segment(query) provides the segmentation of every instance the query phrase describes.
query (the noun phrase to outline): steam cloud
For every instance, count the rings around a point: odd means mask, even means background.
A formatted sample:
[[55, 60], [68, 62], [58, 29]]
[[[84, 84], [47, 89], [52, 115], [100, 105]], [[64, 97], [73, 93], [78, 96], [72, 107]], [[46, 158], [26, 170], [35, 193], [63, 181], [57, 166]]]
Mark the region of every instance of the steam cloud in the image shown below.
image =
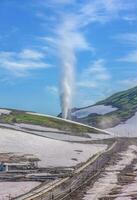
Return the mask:
[[100, 0], [96, 1], [87, 1], [81, 7], [81, 3], [78, 7], [77, 11], [75, 6], [76, 6], [74, 2], [75, 12], [73, 12], [73, 11], [69, 13], [66, 11], [63, 15], [61, 19], [61, 23], [56, 27], [55, 33], [57, 37], [56, 38], [57, 41], [54, 41], [57, 46], [58, 54], [61, 62], [60, 62], [62, 70], [61, 79], [61, 90], [60, 95], [61, 99], [62, 117], [66, 119], [67, 117], [68, 119], [69, 112], [70, 108], [71, 109], [74, 91], [74, 79], [75, 75], [74, 74], [76, 62], [76, 53], [79, 49], [79, 51], [84, 50], [92, 51], [93, 50], [89, 44], [88, 44], [84, 35], [83, 29], [91, 23], [93, 22], [104, 23], [113, 19], [114, 18], [115, 20], [116, 13], [117, 13], [122, 9], [121, 5], [120, 5], [116, 7], [115, 5], [116, 5], [114, 0], [108, 1], [110, 0]]
[[62, 117], [66, 119], [69, 117], [69, 111], [72, 105], [73, 94], [74, 88], [74, 74], [75, 60], [74, 56], [69, 48], [66, 52], [65, 50], [65, 54], [62, 58], [62, 63], [61, 86], [61, 103], [62, 113]]
[[58, 30], [58, 51], [62, 70], [61, 77], [61, 91], [60, 96], [62, 113], [62, 117], [66, 119], [69, 117], [69, 113], [72, 106], [72, 104], [75, 86], [75, 76], [76, 56], [76, 52], [77, 50], [88, 49], [88, 45], [83, 34], [79, 31], [79, 27], [77, 23], [78, 22], [77, 19], [72, 18], [69, 16], [68, 18], [67, 16], [61, 25]]
[[61, 96], [60, 94], [61, 101], [62, 117], [66, 119], [69, 117], [69, 111], [71, 107], [72, 104], [73, 90], [74, 81], [73, 76], [74, 73], [73, 72], [74, 64], [73, 63], [68, 61], [64, 61], [62, 64], [62, 71], [61, 88]]
[[73, 95], [74, 91], [74, 72], [76, 60], [75, 56], [75, 52], [73, 44], [70, 40], [71, 33], [70, 30], [66, 29], [60, 29], [59, 36], [60, 37], [59, 44], [59, 53], [61, 68], [61, 87], [60, 98], [62, 114], [62, 117], [66, 119], [69, 117], [69, 112], [71, 108], [72, 104]]

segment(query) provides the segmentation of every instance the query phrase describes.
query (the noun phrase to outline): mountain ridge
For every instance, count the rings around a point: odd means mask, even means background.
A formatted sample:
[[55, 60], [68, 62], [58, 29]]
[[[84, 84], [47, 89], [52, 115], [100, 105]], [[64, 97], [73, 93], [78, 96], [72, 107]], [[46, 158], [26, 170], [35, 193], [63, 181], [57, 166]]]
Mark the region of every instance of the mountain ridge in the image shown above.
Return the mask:
[[[137, 110], [137, 86], [134, 87], [123, 91], [121, 91], [116, 93], [112, 95], [104, 100], [98, 102], [93, 105], [81, 108], [75, 109], [75, 112], [72, 112], [71, 116], [73, 120], [100, 128], [106, 129], [107, 128], [111, 128], [121, 123], [123, 123], [130, 118], [135, 115], [135, 114]], [[76, 117], [75, 115], [76, 111], [77, 113], [84, 110], [92, 109], [98, 106], [104, 106], [104, 108], [110, 106], [112, 107], [111, 110], [110, 112], [106, 112], [105, 114], [99, 114], [95, 112], [92, 112], [85, 117]], [[115, 110], [112, 109], [113, 107]]]

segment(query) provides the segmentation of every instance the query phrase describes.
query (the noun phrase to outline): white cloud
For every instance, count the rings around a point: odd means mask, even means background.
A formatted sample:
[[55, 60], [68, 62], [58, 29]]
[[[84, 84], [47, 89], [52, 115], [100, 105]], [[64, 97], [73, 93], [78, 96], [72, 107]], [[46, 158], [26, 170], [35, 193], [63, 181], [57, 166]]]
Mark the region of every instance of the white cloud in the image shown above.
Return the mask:
[[[55, 12], [57, 15], [56, 10], [56, 3], [58, 4], [71, 3], [73, 8], [68, 11], [67, 9], [61, 10], [61, 15], [57, 16], [56, 15], [57, 21], [57, 26], [55, 25], [56, 26], [53, 31], [54, 33], [57, 37], [45, 37], [45, 39], [49, 42], [53, 43], [56, 45], [57, 43], [58, 35], [61, 39], [62, 40], [58, 42], [64, 41], [64, 40], [69, 43], [69, 47], [71, 44], [73, 48], [82, 49], [90, 49], [88, 48], [92, 46], [88, 44], [88, 43], [82, 31], [82, 29], [86, 27], [88, 25], [95, 22], [104, 23], [116, 19], [117, 17], [121, 17], [120, 15], [120, 11], [127, 10], [131, 9], [132, 5], [129, 0], [125, 1], [121, 0], [90, 0], [86, 0], [82, 3], [79, 3], [73, 0], [52, 0], [49, 2], [53, 2], [54, 7], [52, 8], [52, 12]], [[66, 40], [67, 37], [67, 41]]]
[[22, 52], [20, 52], [19, 56], [24, 59], [31, 59], [38, 60], [45, 57], [44, 53], [34, 50], [30, 49], [26, 49], [22, 50]]
[[[39, 0], [38, 5], [41, 5], [47, 7], [47, 8], [52, 6], [53, 7], [59, 6], [63, 6], [71, 4], [73, 5], [76, 1], [77, 0]], [[37, 5], [37, 2], [36, 3]]]
[[121, 86], [127, 88], [125, 89], [130, 88], [136, 86], [137, 86], [137, 78], [129, 78], [122, 80], [118, 82]]
[[62, 5], [66, 4], [64, 5], [68, 4], [72, 4], [76, 1], [74, 0], [50, 0], [50, 3], [55, 4], [64, 4]]
[[118, 36], [113, 37], [113, 38], [118, 40], [119, 41], [123, 43], [132, 45], [133, 46], [137, 45], [137, 33], [125, 33], [121, 34], [116, 35]]
[[132, 22], [136, 22], [137, 20], [137, 16], [133, 15], [126, 15], [128, 16], [123, 16], [123, 20], [124, 20], [131, 23]]
[[[64, 0], [51, 0], [51, 11], [56, 19], [50, 23], [50, 27], [52, 31], [52, 37], [44, 37], [45, 43], [49, 45], [50, 51], [60, 59], [60, 66], [66, 66], [67, 68], [62, 76], [62, 82], [68, 83], [65, 85], [70, 85], [69, 91], [69, 95], [72, 94], [73, 86], [74, 78], [73, 74], [75, 70], [74, 69], [77, 64], [77, 51], [95, 51], [95, 49], [92, 45], [92, 43], [89, 43], [88, 39], [86, 36], [86, 29], [90, 26], [95, 23], [101, 23], [101, 24], [113, 21], [113, 20], [122, 19], [123, 17], [123, 11], [131, 10], [132, 4], [130, 0], [124, 1], [126, 0], [86, 0], [82, 1]], [[103, 83], [104, 85], [111, 78], [109, 73], [107, 69], [104, 65], [104, 60], [97, 60], [92, 66], [85, 70], [79, 79], [77, 85], [82, 88], [93, 88], [104, 87]], [[67, 76], [66, 80], [65, 80], [64, 76]], [[68, 6], [69, 3], [72, 6]], [[48, 19], [46, 17], [45, 21]], [[92, 32], [91, 35], [92, 38]]]
[[95, 88], [99, 86], [105, 82], [109, 80], [110, 80], [111, 77], [106, 67], [105, 66], [105, 61], [102, 59], [98, 60], [96, 60], [91, 66], [83, 71], [77, 84], [80, 87], [91, 88]]
[[85, 88], [96, 88], [97, 87], [97, 83], [93, 81], [89, 80], [81, 80], [83, 81], [79, 81], [77, 84], [77, 86]]
[[126, 46], [129, 45], [135, 49], [135, 50], [130, 51], [128, 54], [118, 59], [117, 60], [117, 61], [126, 62], [137, 63], [137, 32], [131, 33], [133, 32], [128, 32], [130, 33], [125, 33], [119, 34], [112, 38], [119, 40], [118, 41], [125, 44]]
[[[69, 49], [71, 56], [73, 53], [73, 58], [76, 62], [76, 51], [81, 50], [83, 51], [88, 50], [93, 51], [95, 50], [92, 45], [88, 42], [83, 32], [88, 25], [96, 22], [97, 23], [104, 23], [120, 18], [122, 19], [121, 13], [120, 11], [128, 10], [133, 9], [133, 2], [132, 4], [130, 0], [125, 1], [123, 0], [86, 0], [82, 3], [83, 2], [78, 2], [74, 0], [51, 0], [50, 2], [53, 4], [52, 11], [56, 16], [56, 23], [55, 20], [52, 29], [53, 33], [52, 37], [43, 37], [44, 40], [49, 43], [51, 48], [53, 49], [54, 47], [54, 51], [50, 49], [50, 52], [52, 52], [57, 55], [62, 53], [64, 57], [66, 56], [65, 52]], [[69, 4], [67, 3], [72, 4], [71, 9], [61, 9], [61, 12], [57, 12], [56, 4]], [[44, 19], [47, 20], [47, 18]]]
[[84, 4], [81, 5], [81, 9], [80, 12], [81, 18], [86, 19], [82, 21], [86, 24], [88, 24], [94, 22], [104, 23], [120, 18], [122, 19], [121, 11], [125, 11], [128, 10], [133, 9], [133, 4], [128, 0], [126, 2], [123, 0], [92, 0], [88, 1], [85, 1]]
[[137, 50], [130, 52], [129, 54], [125, 56], [118, 59], [118, 61], [126, 62], [137, 63]]
[[58, 95], [58, 88], [55, 86], [46, 86], [45, 89], [47, 91], [53, 95]]
[[35, 50], [27, 49], [25, 49], [20, 52], [0, 52], [0, 67], [10, 71], [14, 73], [15, 75], [20, 76], [24, 76], [28, 70], [30, 70], [40, 68], [46, 68], [51, 66], [43, 61], [44, 55], [42, 52], [39, 52]]

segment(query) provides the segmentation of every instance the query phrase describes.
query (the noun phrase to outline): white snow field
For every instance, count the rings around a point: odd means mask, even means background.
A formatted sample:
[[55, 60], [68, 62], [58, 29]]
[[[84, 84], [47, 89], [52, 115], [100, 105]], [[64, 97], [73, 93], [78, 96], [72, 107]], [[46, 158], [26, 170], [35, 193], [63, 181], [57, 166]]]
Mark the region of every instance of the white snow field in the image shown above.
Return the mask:
[[93, 139], [84, 137], [76, 136], [72, 136], [67, 134], [59, 133], [61, 132], [56, 133], [52, 132], [43, 132], [31, 131], [32, 134], [36, 134], [40, 136], [44, 136], [44, 137], [53, 139], [57, 140], [68, 141], [76, 141], [74, 142], [79, 141], [90, 141]]
[[98, 152], [105, 150], [107, 147], [107, 145], [93, 144], [86, 144], [70, 142], [61, 141], [43, 137], [38, 136], [31, 134], [25, 133], [20, 131], [12, 130], [4, 128], [0, 128], [0, 153], [10, 153], [8, 152], [19, 154], [32, 154], [38, 157], [41, 161], [39, 162], [39, 166], [46, 167], [54, 167], [58, 166], [67, 167], [75, 166], [77, 164], [81, 162], [84, 162]]
[[129, 119], [124, 123], [118, 125], [112, 128], [106, 129], [108, 131], [114, 135], [114, 136], [121, 137], [137, 137], [137, 113], [135, 113], [135, 115]]
[[39, 185], [41, 183], [39, 182], [0, 182], [0, 200], [10, 200], [8, 199], [14, 198], [20, 195], [24, 194], [28, 192], [32, 189]]
[[93, 134], [95, 133], [92, 134], [88, 133], [88, 135], [92, 138], [89, 140], [100, 140], [112, 138], [114, 137], [113, 134], [114, 133], [106, 134]]
[[[90, 138], [77, 136], [73, 136], [65, 134], [53, 133], [46, 132], [46, 133], [44, 132], [43, 134], [45, 137], [54, 139], [59, 140], [66, 141], [70, 141], [74, 142], [79, 141], [79, 142], [81, 141], [85, 142], [83, 141], [87, 142], [85, 141], [99, 140], [111, 138], [113, 138], [113, 137], [112, 135], [102, 134], [87, 133], [87, 136], [88, 134]], [[42, 135], [41, 132], [40, 135]]]
[[3, 114], [7, 114], [7, 115], [11, 113], [11, 111], [6, 109], [1, 109], [0, 107], [0, 115]]
[[121, 158], [116, 164], [106, 167], [105, 171], [102, 177], [99, 178], [95, 183], [91, 189], [89, 189], [87, 193], [83, 199], [86, 200], [99, 200], [99, 199], [104, 197], [110, 193], [112, 189], [117, 187], [118, 185], [117, 175], [127, 166], [131, 164], [133, 160], [137, 158], [137, 154], [136, 156], [137, 150], [137, 146], [132, 145], [128, 147], [127, 151], [120, 153], [121, 157]]
[[118, 197], [113, 200], [132, 200], [129, 196], [127, 197], [123, 196], [125, 197], [120, 196], [122, 197]]
[[[80, 141], [78, 142], [83, 141], [99, 140], [102, 139], [111, 138], [113, 137], [112, 134], [102, 134], [104, 133], [99, 134], [89, 133], [85, 133], [85, 137], [76, 136], [70, 135], [70, 133], [64, 132], [57, 129], [45, 127], [43, 127], [39, 125], [34, 125], [26, 124], [22, 123], [18, 124], [15, 123], [14, 125], [10, 124], [6, 124], [0, 123], [0, 127], [12, 129], [25, 132], [36, 135], [53, 139], [57, 140], [68, 141], [75, 141], [73, 142]], [[89, 135], [90, 138], [87, 138], [86, 135]]]
[[103, 115], [116, 110], [118, 109], [111, 106], [99, 105], [95, 105], [97, 106], [93, 106], [81, 109], [72, 113], [72, 116], [74, 116], [78, 118], [82, 118], [86, 117], [90, 114], [94, 113], [95, 114], [99, 114]]
[[62, 131], [58, 129], [53, 128], [45, 127], [38, 125], [34, 125], [22, 123], [19, 124], [15, 123], [15, 126], [20, 128], [24, 130], [25, 128], [27, 131], [28, 132], [41, 136], [58, 140], [69, 141], [87, 141], [91, 140], [91, 138], [76, 136], [69, 135], [69, 132], [67, 135], [67, 131], [65, 134], [64, 132], [66, 131]]
[[39, 125], [35, 125], [22, 123], [15, 123], [14, 125], [18, 127], [27, 129], [31, 130], [42, 131], [46, 131], [46, 132], [48, 131], [51, 132], [49, 131], [54, 132], [64, 132], [58, 129], [48, 127], [44, 127]]

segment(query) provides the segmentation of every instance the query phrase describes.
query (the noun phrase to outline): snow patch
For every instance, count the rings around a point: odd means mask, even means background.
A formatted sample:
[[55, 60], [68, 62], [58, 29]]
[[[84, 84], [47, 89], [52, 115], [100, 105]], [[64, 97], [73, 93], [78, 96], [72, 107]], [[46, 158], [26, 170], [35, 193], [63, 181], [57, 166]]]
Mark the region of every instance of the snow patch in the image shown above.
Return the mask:
[[[84, 162], [94, 155], [95, 154], [104, 150], [107, 148], [107, 145], [93, 144], [86, 144], [74, 143], [56, 140], [51, 139], [34, 135], [25, 133], [24, 132], [7, 129], [4, 129], [0, 128], [0, 153], [7, 153], [11, 152], [12, 153], [29, 154], [33, 154], [41, 160], [39, 164], [40, 166], [45, 167], [56, 166], [69, 167], [74, 166], [79, 163]], [[76, 150], [80, 150], [79, 154]], [[75, 158], [75, 160], [73, 159], [71, 158]]]
[[0, 115], [5, 114], [7, 115], [11, 113], [11, 111], [6, 109], [0, 109]]
[[122, 197], [118, 197], [114, 199], [116, 200], [133, 200], [129, 197], [124, 197], [126, 196]]
[[41, 184], [39, 183], [41, 182], [30, 182], [26, 181], [28, 182], [0, 182], [0, 199], [3, 200], [8, 200], [12, 198], [14, 198], [20, 195], [24, 194], [28, 192], [32, 189]]
[[88, 133], [87, 134], [92, 138], [89, 140], [101, 140], [106, 139], [113, 138], [113, 137], [112, 133], [111, 135], [103, 134], [98, 134], [90, 133], [92, 134]]
[[74, 116], [78, 118], [82, 118], [86, 117], [91, 114], [98, 114], [103, 115], [116, 110], [118, 109], [111, 106], [99, 105], [95, 105], [97, 106], [93, 106], [81, 109], [72, 113], [72, 116]]
[[124, 123], [118, 125], [112, 128], [106, 129], [106, 131], [110, 131], [108, 132], [112, 133], [113, 136], [120, 137], [137, 137], [137, 111], [134, 116], [129, 119]]
[[80, 141], [78, 142], [83, 141], [91, 141], [92, 139], [93, 138], [89, 138], [77, 136], [73, 136], [66, 133], [66, 134], [61, 133], [63, 132], [59, 133], [61, 132], [56, 133], [52, 132], [42, 132], [38, 131], [40, 132], [34, 131], [33, 130], [32, 134], [34, 133], [40, 136], [41, 136], [57, 140], [68, 141], [72, 141], [70, 142], [75, 141], [73, 142]]

